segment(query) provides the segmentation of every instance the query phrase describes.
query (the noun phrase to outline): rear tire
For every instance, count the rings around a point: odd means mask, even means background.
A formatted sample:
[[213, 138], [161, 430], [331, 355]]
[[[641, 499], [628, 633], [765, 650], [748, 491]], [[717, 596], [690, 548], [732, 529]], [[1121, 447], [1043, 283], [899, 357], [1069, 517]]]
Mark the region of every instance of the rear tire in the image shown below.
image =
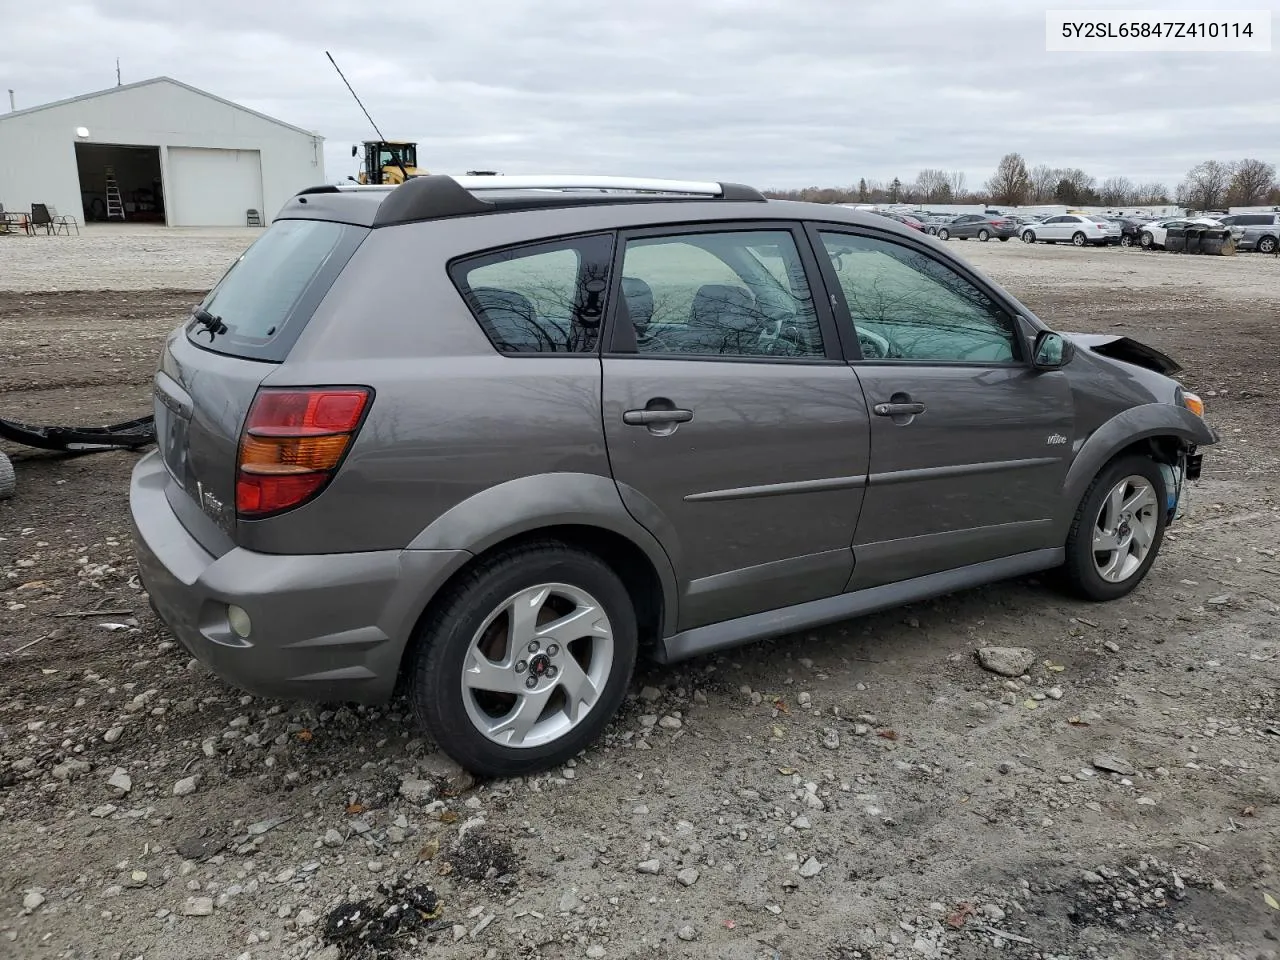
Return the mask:
[[0, 500], [4, 500], [13, 496], [16, 489], [16, 477], [14, 468], [11, 461], [6, 454], [0, 453]]
[[[1144, 579], [1159, 552], [1166, 524], [1166, 492], [1162, 473], [1155, 461], [1141, 455], [1127, 455], [1108, 464], [1091, 483], [1076, 512], [1066, 542], [1066, 557], [1062, 571], [1066, 584], [1071, 591], [1082, 598], [1095, 601], [1115, 600], [1128, 594]], [[1121, 507], [1132, 502], [1132, 519], [1126, 521]], [[1144, 485], [1154, 498], [1139, 499]]]
[[[419, 630], [409, 676], [409, 696], [420, 721], [444, 752], [474, 774], [492, 777], [522, 776], [563, 764], [598, 738], [624, 699], [637, 656], [638, 624], [629, 593], [615, 572], [597, 556], [554, 540], [541, 540], [505, 549], [482, 561], [442, 595]], [[562, 618], [567, 624], [555, 633], [542, 632]], [[534, 650], [535, 630], [542, 643]]]
[[1133, 245], [1133, 240], [1131, 235], [1125, 234], [1119, 239], [1119, 245], [1126, 248]]

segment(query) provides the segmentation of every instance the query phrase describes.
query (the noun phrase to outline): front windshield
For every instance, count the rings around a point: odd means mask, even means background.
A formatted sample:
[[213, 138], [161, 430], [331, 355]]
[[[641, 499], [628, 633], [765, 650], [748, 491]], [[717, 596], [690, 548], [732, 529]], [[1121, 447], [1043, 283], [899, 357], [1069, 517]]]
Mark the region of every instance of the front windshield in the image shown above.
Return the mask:
[[388, 145], [384, 144], [379, 151], [379, 166], [385, 167], [390, 166], [394, 167], [401, 163], [406, 167], [416, 167], [416, 146], [411, 144], [404, 144]]

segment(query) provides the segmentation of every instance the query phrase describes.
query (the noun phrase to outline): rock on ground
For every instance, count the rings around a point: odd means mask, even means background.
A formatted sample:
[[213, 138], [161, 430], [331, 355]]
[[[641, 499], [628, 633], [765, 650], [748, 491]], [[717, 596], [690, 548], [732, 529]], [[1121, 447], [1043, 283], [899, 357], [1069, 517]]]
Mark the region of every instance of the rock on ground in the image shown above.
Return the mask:
[[984, 669], [1002, 676], [1017, 677], [1027, 672], [1035, 662], [1036, 654], [1032, 649], [1021, 647], [982, 647], [977, 652], [978, 661]]

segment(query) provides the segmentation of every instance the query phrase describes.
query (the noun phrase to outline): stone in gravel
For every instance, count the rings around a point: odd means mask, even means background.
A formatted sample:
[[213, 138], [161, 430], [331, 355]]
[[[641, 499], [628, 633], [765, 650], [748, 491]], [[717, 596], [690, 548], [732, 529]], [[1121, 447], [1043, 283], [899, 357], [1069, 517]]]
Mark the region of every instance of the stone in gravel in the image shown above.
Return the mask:
[[581, 902], [578, 896], [576, 888], [571, 888], [562, 895], [557, 904], [557, 911], [563, 913], [572, 912], [579, 906]]
[[185, 902], [182, 909], [183, 915], [196, 917], [212, 915], [214, 909], [213, 899], [209, 897], [190, 897]]
[[638, 863], [636, 867], [636, 871], [643, 874], [656, 875], [660, 872], [661, 866], [660, 860], [656, 859], [650, 859]]
[[669, 716], [663, 716], [659, 722], [659, 726], [665, 729], [676, 730], [682, 728], [682, 720], [676, 717], [668, 715]]
[[90, 816], [96, 818], [106, 818], [118, 810], [117, 806], [111, 803], [107, 803], [94, 808], [90, 813]]
[[118, 797], [122, 797], [128, 794], [131, 790], [132, 784], [131, 779], [127, 772], [122, 768], [117, 767], [107, 781], [107, 785], [112, 791], [114, 796]]
[[115, 743], [120, 739], [124, 731], [124, 726], [113, 726], [106, 731], [103, 736], [103, 740], [108, 743]]
[[677, 931], [677, 935], [682, 941], [691, 942], [697, 940], [699, 935], [697, 930], [692, 925], [687, 925], [682, 927]]
[[341, 960], [342, 952], [339, 946], [331, 944], [311, 956], [308, 960]]
[[1014, 764], [1009, 761], [1003, 761], [998, 764], [998, 769], [1001, 774], [1008, 775], [1014, 768]]
[[815, 794], [810, 792], [805, 792], [803, 799], [804, 804], [809, 808], [815, 810], [825, 810], [826, 806], [825, 802]]
[[296, 921], [299, 925], [310, 925], [315, 923], [318, 918], [317, 914], [306, 908], [301, 908], [297, 914]]
[[790, 824], [791, 827], [797, 830], [807, 830], [811, 829], [811, 824], [809, 820], [806, 816], [801, 815], [796, 817]]
[[968, 710], [971, 715], [980, 716], [985, 715], [989, 712], [989, 708], [985, 702], [979, 701], [975, 701], [970, 704]]
[[833, 728], [825, 728], [823, 733], [822, 746], [830, 750], [837, 750], [840, 746], [840, 738], [837, 730]]
[[223, 848], [224, 842], [220, 839], [212, 837], [204, 838], [197, 837], [193, 838], [185, 838], [177, 843], [176, 849], [180, 856], [189, 861], [193, 861], [205, 859], [215, 854]]
[[811, 693], [806, 691], [804, 692], [800, 692], [797, 697], [797, 703], [802, 707], [811, 707], [812, 699]]
[[590, 960], [600, 960], [606, 956], [606, 951], [604, 947], [600, 945], [590, 945], [586, 951], [586, 957]]
[[383, 862], [379, 860], [373, 860], [368, 862], [367, 867], [368, 870], [373, 873], [381, 872], [383, 870], [384, 866]]
[[984, 669], [1005, 677], [1017, 677], [1027, 672], [1035, 661], [1035, 651], [1021, 647], [985, 647], [978, 650], [977, 655], [980, 664]]
[[1121, 653], [1121, 647], [1113, 641], [1108, 640], [1103, 642], [1103, 646], [1112, 653]]
[[437, 791], [436, 784], [430, 781], [412, 778], [407, 778], [401, 781], [399, 788], [400, 796], [412, 802], [421, 803], [433, 799]]
[[658, 701], [661, 697], [661, 691], [655, 687], [649, 686], [644, 686], [640, 693], [640, 698], [646, 702], [651, 703]]
[[275, 817], [253, 823], [247, 829], [249, 836], [260, 836], [272, 830], [291, 819], [290, 817]]
[[816, 860], [814, 857], [809, 857], [799, 868], [800, 877], [811, 878], [816, 876], [821, 872], [825, 865]]
[[1104, 771], [1111, 772], [1124, 776], [1132, 776], [1136, 774], [1135, 768], [1123, 760], [1110, 755], [1100, 755], [1093, 758], [1092, 762], [1093, 766]]
[[1006, 916], [1006, 912], [996, 904], [989, 903], [983, 905], [981, 909], [984, 916], [993, 921], [998, 922], [1004, 920]]
[[1049, 699], [1056, 700], [1061, 700], [1064, 694], [1062, 689], [1059, 687], [1053, 687], [1046, 692]]
[[1083, 881], [1090, 884], [1100, 884], [1104, 882], [1104, 878], [1094, 871], [1085, 870], [1082, 874]]
[[76, 759], [69, 759], [52, 767], [52, 775], [56, 778], [62, 780], [71, 780], [80, 775], [89, 772], [91, 765], [84, 761]]
[[23, 901], [23, 908], [29, 911], [33, 911], [37, 909], [45, 903], [45, 897], [37, 892], [33, 891], [25, 895]]
[[854, 729], [855, 736], [866, 736], [870, 734], [871, 728], [868, 724], [862, 723], [856, 723]]
[[192, 794], [196, 791], [199, 780], [198, 775], [193, 775], [179, 780], [173, 785], [173, 796], [187, 796]]
[[335, 848], [341, 846], [344, 841], [343, 835], [335, 829], [329, 828], [322, 838], [323, 845], [330, 848]]
[[700, 873], [697, 868], [691, 867], [680, 870], [677, 874], [677, 879], [680, 884], [686, 887], [690, 887], [696, 883], [700, 876]]

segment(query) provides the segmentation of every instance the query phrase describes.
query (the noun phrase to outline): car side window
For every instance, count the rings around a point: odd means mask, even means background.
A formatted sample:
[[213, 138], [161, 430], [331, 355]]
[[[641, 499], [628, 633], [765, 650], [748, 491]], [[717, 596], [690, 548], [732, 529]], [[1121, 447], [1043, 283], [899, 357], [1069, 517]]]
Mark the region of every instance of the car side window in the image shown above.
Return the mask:
[[612, 250], [612, 239], [605, 235], [522, 247], [459, 261], [451, 266], [450, 275], [476, 319], [497, 350], [509, 354], [550, 353], [588, 353], [597, 350]]
[[825, 358], [817, 313], [793, 236], [786, 229], [686, 234], [628, 239], [623, 257], [622, 296], [635, 331], [637, 350], [642, 355], [689, 355], [723, 357]]
[[855, 325], [864, 359], [914, 362], [981, 362], [1003, 365], [1017, 360], [1015, 319], [989, 296], [949, 266], [922, 251], [875, 238], [822, 231], [821, 237]]

